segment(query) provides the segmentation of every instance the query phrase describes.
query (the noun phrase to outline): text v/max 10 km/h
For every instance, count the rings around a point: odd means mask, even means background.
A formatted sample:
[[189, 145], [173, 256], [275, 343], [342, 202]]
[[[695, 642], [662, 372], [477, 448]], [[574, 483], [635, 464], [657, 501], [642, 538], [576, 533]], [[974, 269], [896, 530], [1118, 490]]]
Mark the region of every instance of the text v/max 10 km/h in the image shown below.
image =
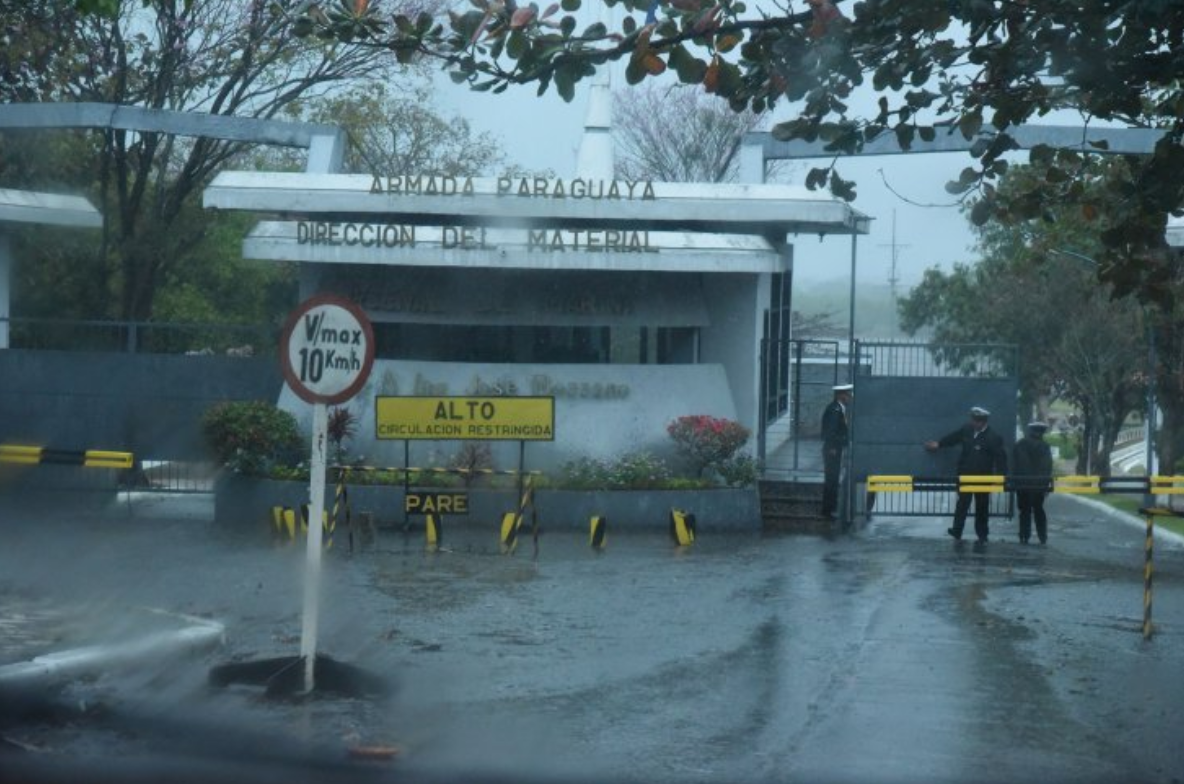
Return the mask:
[[285, 378], [295, 393], [308, 402], [339, 403], [356, 394], [364, 383], [374, 360], [374, 339], [370, 322], [359, 306], [343, 298], [330, 295], [318, 295], [302, 303], [290, 316], [282, 337], [281, 362]]

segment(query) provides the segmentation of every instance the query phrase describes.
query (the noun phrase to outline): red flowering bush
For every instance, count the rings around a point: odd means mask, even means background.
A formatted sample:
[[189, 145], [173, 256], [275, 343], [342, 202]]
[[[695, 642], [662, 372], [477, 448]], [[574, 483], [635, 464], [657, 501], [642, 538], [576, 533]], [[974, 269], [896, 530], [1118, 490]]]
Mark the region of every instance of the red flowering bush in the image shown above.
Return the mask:
[[750, 435], [749, 430], [736, 421], [705, 415], [691, 415], [680, 417], [669, 424], [666, 430], [684, 457], [688, 460], [699, 474], [709, 468], [717, 468], [732, 458], [747, 441]]

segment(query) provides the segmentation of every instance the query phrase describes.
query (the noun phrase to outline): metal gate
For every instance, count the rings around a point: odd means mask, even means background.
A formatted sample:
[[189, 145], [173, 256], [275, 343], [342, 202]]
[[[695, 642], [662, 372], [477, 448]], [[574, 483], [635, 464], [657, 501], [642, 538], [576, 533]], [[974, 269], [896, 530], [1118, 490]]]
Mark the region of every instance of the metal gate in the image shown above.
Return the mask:
[[[849, 473], [854, 480], [848, 487], [850, 507], [857, 513], [902, 516], [951, 516], [957, 494], [946, 492], [890, 493], [875, 497], [864, 492], [867, 476], [875, 474], [911, 475], [917, 477], [950, 478], [956, 476], [956, 450], [948, 449], [932, 454], [922, 448], [924, 441], [938, 439], [965, 423], [971, 406], [981, 406], [991, 411], [991, 426], [1003, 439], [1010, 455], [1017, 429], [1018, 353], [1015, 345], [971, 344], [967, 345], [857, 341], [855, 349], [854, 398]], [[991, 495], [991, 515], [995, 518], [1012, 516], [1012, 494]]]
[[821, 413], [831, 398], [833, 385], [850, 381], [850, 371], [845, 342], [834, 340], [788, 340], [764, 339], [761, 344], [760, 367], [760, 401], [757, 440], [758, 459], [765, 477], [790, 480], [802, 479], [822, 481], [820, 428]]

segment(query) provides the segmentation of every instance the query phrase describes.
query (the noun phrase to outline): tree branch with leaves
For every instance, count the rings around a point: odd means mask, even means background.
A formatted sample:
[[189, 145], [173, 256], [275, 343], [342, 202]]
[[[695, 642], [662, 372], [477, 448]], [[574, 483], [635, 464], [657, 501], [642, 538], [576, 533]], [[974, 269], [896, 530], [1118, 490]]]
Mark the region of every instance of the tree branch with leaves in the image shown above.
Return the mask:
[[[597, 22], [581, 27], [576, 15], [582, 0], [565, 0], [546, 7], [509, 0], [468, 0], [473, 7], [439, 16], [401, 13], [383, 0], [329, 0], [310, 4], [276, 3], [281, 12], [293, 14], [292, 33], [360, 44], [407, 62], [426, 57], [443, 62], [457, 82], [497, 93], [517, 84], [534, 84], [541, 93], [553, 86], [566, 101], [573, 98], [575, 85], [611, 62], [624, 61], [630, 84], [673, 70], [682, 83], [698, 85], [737, 110], [765, 111], [785, 103], [795, 116], [772, 129], [776, 138], [822, 141], [835, 155], [858, 153], [867, 142], [890, 134], [903, 150], [946, 133], [972, 141], [971, 162], [949, 190], [972, 199], [971, 219], [979, 226], [990, 220], [1021, 222], [1044, 215], [1048, 204], [1071, 205], [1089, 219], [1106, 212], [1109, 218], [1099, 254], [1107, 260], [1101, 277], [1117, 289], [1169, 307], [1167, 292], [1155, 284], [1165, 264], [1163, 231], [1167, 214], [1184, 205], [1184, 57], [1184, 4], [1164, 2], [1113, 3], [1107, 0], [811, 0], [799, 11], [789, 4], [776, 12], [738, 0], [604, 0], [624, 13], [618, 30]], [[1102, 195], [1084, 190], [1081, 177], [1090, 155], [1106, 151], [1084, 130], [1081, 143], [1059, 149], [1037, 147], [1029, 160], [1046, 168], [1049, 177], [1024, 192], [1001, 194], [998, 185], [1016, 148], [1013, 129], [1059, 110], [1077, 111], [1085, 124], [1112, 123], [1158, 131], [1160, 140], [1147, 155], [1126, 155], [1126, 175]], [[813, 170], [806, 184], [853, 200], [856, 188], [832, 165]], [[880, 94], [872, 112], [859, 111], [861, 94]]]

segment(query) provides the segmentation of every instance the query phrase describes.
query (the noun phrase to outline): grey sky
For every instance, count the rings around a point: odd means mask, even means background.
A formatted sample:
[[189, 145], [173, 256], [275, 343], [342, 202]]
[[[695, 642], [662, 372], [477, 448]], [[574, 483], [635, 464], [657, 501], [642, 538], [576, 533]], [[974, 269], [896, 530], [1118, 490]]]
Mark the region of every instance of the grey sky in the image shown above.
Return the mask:
[[[897, 211], [897, 242], [907, 246], [899, 250], [899, 274], [905, 288], [918, 281], [924, 269], [933, 266], [950, 267], [954, 262], [973, 260], [973, 233], [959, 209], [951, 207], [926, 208], [915, 206], [890, 193], [878, 172], [882, 169], [889, 184], [907, 199], [924, 204], [950, 204], [954, 199], [943, 190], [946, 182], [954, 178], [969, 161], [967, 154], [898, 155], [840, 161], [840, 172], [859, 183], [855, 207], [875, 218], [870, 234], [859, 239], [858, 280], [862, 283], [886, 283], [889, 275], [892, 210]], [[572, 103], [566, 104], [551, 90], [539, 97], [534, 87], [512, 87], [501, 95], [475, 93], [441, 75], [435, 79], [439, 109], [467, 117], [477, 129], [491, 131], [503, 141], [509, 160], [529, 168], [551, 169], [559, 176], [569, 176], [573, 171], [583, 122], [588, 89], [582, 83]], [[848, 238], [829, 238], [820, 242], [817, 237], [799, 237], [797, 243], [795, 274], [801, 281], [847, 278], [850, 262], [850, 244]], [[809, 165], [803, 161], [790, 176], [800, 184]], [[618, 95], [629, 89], [621, 79], [614, 79], [614, 92]]]

